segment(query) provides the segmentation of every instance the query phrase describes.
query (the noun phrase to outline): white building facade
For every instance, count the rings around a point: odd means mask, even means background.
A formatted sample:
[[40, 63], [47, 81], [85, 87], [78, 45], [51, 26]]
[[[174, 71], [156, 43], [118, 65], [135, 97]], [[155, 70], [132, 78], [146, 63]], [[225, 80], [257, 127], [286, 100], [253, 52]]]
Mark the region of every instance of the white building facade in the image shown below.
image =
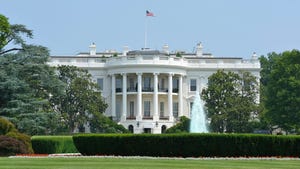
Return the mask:
[[101, 88], [103, 97], [108, 106], [105, 114], [134, 133], [161, 133], [178, 122], [180, 116], [185, 116], [190, 117], [191, 109], [195, 95], [200, 93], [203, 88], [207, 87], [208, 77], [220, 69], [239, 73], [247, 71], [259, 79], [260, 77], [260, 64], [255, 54], [250, 59], [246, 60], [242, 58], [232, 57], [215, 57], [210, 54], [206, 54], [202, 52], [202, 46], [199, 42], [194, 53], [176, 52], [169, 52], [167, 44], [163, 47], [162, 51], [145, 49], [138, 51], [129, 51], [127, 46], [121, 54], [114, 51], [96, 52], [96, 45], [92, 44], [89, 53], [80, 53], [74, 56], [51, 56], [50, 66], [67, 65], [71, 65], [86, 69], [90, 72], [94, 80]]

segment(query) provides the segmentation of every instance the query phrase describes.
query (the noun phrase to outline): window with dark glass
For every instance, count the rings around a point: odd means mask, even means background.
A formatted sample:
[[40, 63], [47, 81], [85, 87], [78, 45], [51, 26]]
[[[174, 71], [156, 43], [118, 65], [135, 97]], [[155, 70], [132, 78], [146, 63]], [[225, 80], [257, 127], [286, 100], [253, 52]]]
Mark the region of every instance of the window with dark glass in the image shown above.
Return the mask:
[[160, 117], [164, 117], [164, 102], [160, 102]]
[[173, 102], [173, 116], [177, 118], [178, 116], [178, 102]]
[[190, 91], [196, 91], [197, 87], [196, 89], [197, 80], [195, 79], [191, 79], [190, 82]]
[[134, 102], [132, 101], [130, 101], [130, 106], [129, 104], [130, 109], [129, 114], [130, 117], [134, 117]]
[[98, 78], [97, 81], [98, 87], [99, 85], [100, 90], [103, 90], [103, 78]]
[[151, 77], [144, 77], [143, 87], [143, 91], [151, 91]]
[[190, 113], [191, 115], [193, 104], [193, 102], [190, 102]]
[[129, 91], [135, 91], [134, 80], [133, 78], [129, 78]]
[[165, 80], [163, 77], [160, 81], [159, 91], [162, 92], [166, 92], [165, 84]]
[[146, 117], [150, 117], [150, 101], [144, 101], [144, 116]]
[[179, 86], [179, 79], [178, 78], [174, 78], [173, 81], [172, 85], [173, 87], [173, 92], [176, 93], [178, 92]]
[[116, 81], [116, 92], [122, 92], [122, 79], [117, 78]]

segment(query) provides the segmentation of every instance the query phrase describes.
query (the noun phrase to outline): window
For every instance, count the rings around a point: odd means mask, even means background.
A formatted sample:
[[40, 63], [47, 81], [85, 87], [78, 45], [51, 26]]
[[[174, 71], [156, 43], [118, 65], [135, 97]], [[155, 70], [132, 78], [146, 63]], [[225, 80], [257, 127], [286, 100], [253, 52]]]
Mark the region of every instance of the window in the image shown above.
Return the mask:
[[144, 81], [143, 86], [145, 88], [150, 88], [151, 78], [149, 77], [144, 77]]
[[129, 78], [129, 91], [135, 91], [134, 83], [134, 79], [133, 78]]
[[193, 102], [190, 102], [190, 113], [191, 115], [193, 104]]
[[134, 102], [132, 101], [130, 101], [130, 106], [129, 104], [130, 109], [129, 112], [130, 114], [129, 115], [130, 117], [134, 117]]
[[100, 90], [103, 90], [103, 78], [98, 78], [97, 81], [98, 87], [99, 85]]
[[172, 87], [173, 85], [173, 92], [176, 93], [178, 92], [179, 86], [179, 79], [178, 78], [174, 78], [173, 81], [172, 85], [173, 83]]
[[165, 79], [161, 79], [161, 89], [165, 89]]
[[158, 90], [161, 92], [166, 92], [167, 89], [165, 87], [165, 79], [162, 78], [160, 81], [159, 88]]
[[160, 102], [160, 117], [164, 117], [164, 102]]
[[151, 77], [144, 77], [143, 87], [143, 91], [151, 91]]
[[177, 118], [178, 116], [178, 102], [173, 102], [173, 116]]
[[190, 91], [196, 91], [196, 90], [197, 86], [196, 88], [197, 80], [195, 79], [190, 79]]
[[122, 92], [122, 79], [118, 79], [120, 78], [116, 79], [116, 92]]
[[150, 117], [150, 101], [144, 101], [144, 116], [146, 117]]

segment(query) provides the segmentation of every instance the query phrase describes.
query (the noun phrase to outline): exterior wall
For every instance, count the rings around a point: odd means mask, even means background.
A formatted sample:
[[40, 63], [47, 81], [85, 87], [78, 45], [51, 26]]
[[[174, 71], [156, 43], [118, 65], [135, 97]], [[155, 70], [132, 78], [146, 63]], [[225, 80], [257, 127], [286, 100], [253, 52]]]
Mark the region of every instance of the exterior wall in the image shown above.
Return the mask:
[[[133, 55], [122, 55], [118, 57], [106, 57], [111, 54], [97, 54], [94, 56], [84, 54], [66, 57], [52, 56], [49, 64], [53, 66], [64, 65], [71, 65], [80, 67], [88, 70], [96, 83], [98, 79], [103, 79], [103, 86], [102, 95], [108, 106], [105, 114], [111, 117], [116, 121], [120, 123], [127, 129], [130, 125], [134, 133], [141, 133], [146, 132], [157, 133], [161, 133], [163, 128], [168, 128], [172, 126], [176, 123], [178, 118], [173, 118], [173, 102], [178, 103], [178, 114], [190, 117], [190, 105], [193, 101], [196, 94], [202, 91], [202, 89], [207, 87], [208, 77], [220, 69], [237, 72], [246, 71], [250, 72], [259, 79], [260, 64], [257, 59], [245, 60], [241, 58], [230, 58], [196, 57], [196, 54], [187, 54], [181, 58], [175, 57], [175, 55], [166, 55], [161, 53], [155, 54], [150, 54], [146, 52], [140, 51], [141, 54]], [[150, 116], [144, 116], [144, 101], [150, 101]], [[196, 79], [196, 90], [191, 92], [190, 88], [191, 79]], [[150, 78], [150, 86], [145, 86], [148, 87], [143, 89], [145, 77]], [[130, 116], [130, 102], [134, 102], [134, 114]], [[162, 101], [164, 105], [164, 116], [160, 116], [160, 105]], [[173, 90], [173, 80], [178, 78], [178, 88]], [[139, 84], [138, 76], [141, 76], [141, 84]], [[155, 84], [155, 76], [157, 76], [157, 84]], [[170, 78], [172, 78], [172, 83], [168, 83]], [[141, 88], [139, 93], [139, 85]]]

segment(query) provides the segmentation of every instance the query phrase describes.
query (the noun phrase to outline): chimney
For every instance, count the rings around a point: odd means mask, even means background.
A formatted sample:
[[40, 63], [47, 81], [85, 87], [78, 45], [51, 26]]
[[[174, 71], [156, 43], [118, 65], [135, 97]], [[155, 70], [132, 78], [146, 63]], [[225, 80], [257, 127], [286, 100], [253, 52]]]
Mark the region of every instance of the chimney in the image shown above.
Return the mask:
[[257, 55], [256, 52], [253, 52], [252, 59], [255, 60], [257, 59]]
[[90, 55], [96, 55], [96, 47], [95, 43], [93, 43], [89, 46], [90, 50]]
[[123, 56], [127, 56], [127, 54], [129, 51], [129, 47], [128, 46], [124, 46], [123, 49]]
[[202, 52], [203, 47], [201, 43], [201, 42], [197, 44], [196, 49], [196, 55], [197, 57], [201, 57], [203, 54], [203, 50]]
[[164, 44], [162, 48], [163, 52], [164, 52], [168, 54], [169, 54], [169, 47], [166, 43], [165, 46]]

